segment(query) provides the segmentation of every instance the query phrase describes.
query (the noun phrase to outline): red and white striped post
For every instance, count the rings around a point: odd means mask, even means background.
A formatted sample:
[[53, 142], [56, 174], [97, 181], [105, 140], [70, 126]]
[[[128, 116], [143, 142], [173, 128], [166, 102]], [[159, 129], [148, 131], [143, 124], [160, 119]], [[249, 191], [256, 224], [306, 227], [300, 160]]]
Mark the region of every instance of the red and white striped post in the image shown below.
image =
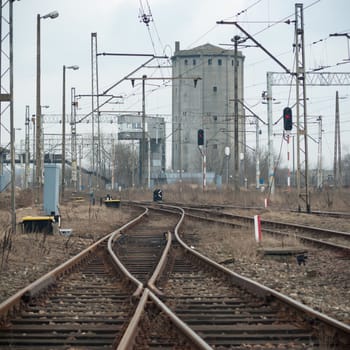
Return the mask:
[[255, 238], [256, 242], [260, 243], [262, 241], [261, 224], [260, 215], [256, 215], [254, 216], [254, 220]]
[[286, 131], [287, 150], [287, 156], [288, 168], [287, 183], [288, 191], [292, 190], [291, 189], [291, 181], [290, 177], [291, 171], [291, 166], [290, 149], [290, 135], [288, 131]]
[[203, 147], [203, 191], [206, 191], [206, 151]]

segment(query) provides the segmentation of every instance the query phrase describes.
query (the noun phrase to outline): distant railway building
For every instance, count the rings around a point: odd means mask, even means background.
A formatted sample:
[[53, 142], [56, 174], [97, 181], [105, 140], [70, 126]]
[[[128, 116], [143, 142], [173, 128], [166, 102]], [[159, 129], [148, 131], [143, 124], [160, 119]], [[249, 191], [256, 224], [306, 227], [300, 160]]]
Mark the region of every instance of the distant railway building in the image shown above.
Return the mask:
[[[172, 168], [174, 172], [193, 173], [200, 173], [202, 169], [202, 161], [200, 152], [198, 148], [198, 130], [204, 130], [205, 141], [203, 146], [207, 156], [207, 171], [222, 176], [222, 180], [228, 180], [228, 177], [232, 177], [234, 169], [234, 107], [235, 64], [237, 60], [237, 74], [238, 118], [238, 132], [239, 156], [243, 151], [245, 128], [243, 102], [243, 89], [244, 85], [243, 74], [244, 57], [238, 49], [236, 57], [234, 50], [228, 50], [211, 44], [207, 44], [186, 50], [180, 50], [180, 43], [175, 41], [175, 49], [172, 59], [172, 74], [173, 78], [172, 101]], [[228, 155], [225, 149], [231, 150]]]

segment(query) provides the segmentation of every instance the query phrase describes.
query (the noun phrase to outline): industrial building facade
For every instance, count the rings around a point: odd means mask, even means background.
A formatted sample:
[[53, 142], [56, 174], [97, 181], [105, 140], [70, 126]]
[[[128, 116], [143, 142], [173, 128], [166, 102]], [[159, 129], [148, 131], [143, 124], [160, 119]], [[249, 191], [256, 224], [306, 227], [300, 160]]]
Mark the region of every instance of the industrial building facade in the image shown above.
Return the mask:
[[176, 41], [172, 64], [173, 87], [172, 94], [172, 168], [174, 172], [193, 173], [200, 173], [202, 169], [202, 157], [197, 143], [198, 129], [204, 129], [204, 144], [203, 149], [206, 153], [206, 161], [207, 171], [221, 176], [224, 181], [228, 181], [229, 177], [232, 177], [234, 169], [234, 89], [235, 81], [234, 76], [235, 64], [237, 60], [237, 81], [236, 79], [238, 102], [238, 135], [239, 155], [243, 149], [245, 129], [243, 102], [243, 67], [244, 57], [240, 51], [228, 50], [209, 44], [204, 45], [187, 50], [180, 50], [180, 44]]
[[142, 159], [142, 149], [141, 145], [143, 136], [142, 129], [142, 116], [138, 115], [120, 115], [118, 118], [118, 124], [119, 128], [118, 137], [118, 141], [138, 141], [137, 145], [139, 156], [139, 160], [138, 164], [139, 174], [135, 174], [135, 180], [132, 180], [132, 183], [136, 182], [142, 185], [147, 184], [152, 185], [165, 182], [166, 155], [165, 150], [165, 125], [164, 118], [145, 116], [145, 152], [143, 161]]

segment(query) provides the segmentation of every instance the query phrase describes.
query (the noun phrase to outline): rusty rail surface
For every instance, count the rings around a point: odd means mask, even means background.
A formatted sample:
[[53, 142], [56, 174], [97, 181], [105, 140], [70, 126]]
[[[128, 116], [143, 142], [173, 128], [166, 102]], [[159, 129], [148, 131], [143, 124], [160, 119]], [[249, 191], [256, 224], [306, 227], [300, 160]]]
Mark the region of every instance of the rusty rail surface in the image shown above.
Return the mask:
[[21, 290], [0, 305], [0, 348], [21, 349], [25, 348], [30, 349], [52, 349], [70, 346], [82, 346], [96, 349], [110, 347], [120, 337], [126, 325], [127, 319], [135, 306], [132, 300], [132, 290], [137, 289], [138, 283], [123, 276], [123, 272], [115, 268], [115, 262], [112, 266], [106, 247], [108, 239], [111, 235], [115, 236], [129, 229], [143, 218], [147, 211], [141, 214], [117, 230], [101, 239], [77, 255]]
[[[135, 226], [133, 230], [128, 235], [122, 239], [114, 240], [111, 237], [112, 248], [120, 264], [124, 264], [129, 266], [129, 272], [139, 276], [143, 280], [145, 289], [144, 289], [135, 313], [118, 345], [118, 350], [131, 349], [145, 349], [151, 346], [156, 347], [171, 347], [175, 346], [182, 349], [190, 349], [207, 350], [211, 348], [189, 327], [173, 314], [170, 310], [152, 291], [161, 296], [161, 292], [154, 284], [158, 275], [163, 271], [168, 253], [170, 249], [172, 241], [172, 236], [170, 232], [163, 232], [165, 228], [159, 225], [158, 214], [153, 210], [149, 217], [149, 221], [157, 224], [154, 229], [151, 223], [149, 228], [145, 224], [140, 227]], [[139, 263], [140, 255], [144, 260], [146, 265], [150, 265], [150, 261], [153, 261], [153, 273], [148, 277], [144, 276], [143, 269]], [[162, 252], [161, 256], [157, 257], [159, 238], [166, 238], [166, 242], [161, 250]], [[160, 216], [165, 216], [163, 212]], [[170, 216], [174, 216], [172, 212]]]
[[[282, 222], [281, 221], [265, 220], [261, 219], [261, 223], [262, 231], [270, 234], [284, 236], [288, 236], [290, 231], [293, 232], [293, 237], [297, 237], [302, 241], [348, 253], [350, 252], [350, 233], [306, 225]], [[231, 214], [204, 209], [191, 207], [184, 207], [187, 216], [203, 220], [214, 222], [218, 222], [218, 219], [214, 217], [219, 217], [223, 219], [221, 222], [226, 225], [238, 226], [253, 225], [254, 221], [253, 217]], [[202, 214], [202, 215], [191, 214], [191, 212], [196, 212]]]
[[[328, 341], [328, 345], [340, 350], [346, 350], [350, 345], [350, 327], [303, 305], [286, 296], [249, 279], [241, 276], [218, 264], [192, 249], [181, 239], [179, 232], [185, 216], [183, 208], [161, 204], [148, 210], [145, 206], [142, 214], [121, 228], [108, 235], [77, 256], [21, 291], [0, 306], [3, 325], [0, 329], [0, 345], [7, 345], [7, 349], [23, 349], [27, 348], [46, 349], [49, 343], [50, 350], [67, 346], [81, 346], [91, 349], [144, 349], [152, 347], [207, 350], [213, 347], [258, 346], [290, 346], [296, 349], [321, 348]], [[18, 326], [21, 333], [12, 333], [11, 326], [21, 321], [21, 314], [32, 317], [33, 311], [40, 317], [46, 303], [57, 306], [70, 302], [73, 296], [60, 293], [59, 285], [66, 283], [66, 277], [77, 272], [81, 275], [81, 287], [85, 288], [83, 279], [94, 281], [93, 293], [104, 292], [91, 311], [85, 309], [89, 298], [79, 292], [81, 300], [76, 304], [77, 309], [69, 317], [72, 324], [79, 324], [80, 317], [88, 324], [62, 327], [56, 319], [46, 318], [43, 325], [25, 328]], [[110, 274], [117, 267], [117, 280], [112, 280], [116, 288], [105, 288], [99, 273]], [[159, 222], [162, 210], [167, 213], [179, 213], [173, 224]], [[35, 337], [40, 333], [39, 338], [33, 346], [30, 332]], [[48, 302], [53, 289], [57, 291], [56, 296]], [[10, 331], [12, 339], [6, 344], [6, 336]], [[89, 266], [83, 273], [79, 272], [79, 267]], [[103, 295], [109, 300], [104, 308]], [[140, 219], [146, 217], [147, 221], [140, 225]], [[256, 310], [251, 314], [247, 306]], [[27, 306], [27, 311], [22, 311], [23, 304]], [[96, 323], [98, 315], [102, 324]], [[16, 335], [22, 339], [16, 343]], [[114, 312], [105, 313], [105, 308]]]
[[[250, 279], [239, 275], [209, 259], [188, 246], [181, 238], [178, 232], [181, 222], [176, 227], [175, 234], [176, 238], [180, 245], [185, 249], [185, 253], [181, 255], [181, 259], [186, 258], [194, 264], [206, 264], [205, 269], [213, 271], [220, 271], [226, 278], [229, 283], [242, 289], [245, 290], [253, 295], [258, 296], [268, 304], [273, 303], [281, 306], [281, 314], [288, 315], [298, 326], [301, 330], [305, 329], [305, 336], [310, 338], [309, 345], [315, 345], [314, 342], [318, 342], [319, 346], [324, 346], [324, 342], [330, 342], [336, 349], [347, 349], [350, 345], [350, 327], [347, 325], [310, 308], [284, 295]], [[212, 341], [212, 345], [220, 346], [220, 342], [215, 344], [215, 339], [206, 336], [202, 334], [204, 340]], [[176, 296], [169, 297], [163, 287], [163, 293], [165, 293], [165, 299], [169, 299], [172, 304], [176, 298]], [[229, 333], [229, 329], [222, 328], [222, 334]], [[182, 208], [177, 208], [182, 212], [183, 218], [186, 214]], [[204, 333], [206, 328], [202, 326], [198, 326]], [[225, 295], [221, 295], [216, 302], [219, 303], [220, 297], [224, 299]], [[270, 333], [265, 340], [267, 342], [269, 336], [273, 338]], [[243, 327], [242, 330], [244, 329], [248, 332], [250, 331]], [[220, 326], [218, 326], [218, 332], [220, 332]], [[211, 293], [216, 294], [214, 289]], [[164, 203], [162, 207], [167, 207]], [[249, 345], [249, 340], [245, 340]], [[286, 322], [285, 318], [282, 322]], [[196, 283], [196, 278], [193, 283]], [[164, 284], [168, 283], [163, 281]]]

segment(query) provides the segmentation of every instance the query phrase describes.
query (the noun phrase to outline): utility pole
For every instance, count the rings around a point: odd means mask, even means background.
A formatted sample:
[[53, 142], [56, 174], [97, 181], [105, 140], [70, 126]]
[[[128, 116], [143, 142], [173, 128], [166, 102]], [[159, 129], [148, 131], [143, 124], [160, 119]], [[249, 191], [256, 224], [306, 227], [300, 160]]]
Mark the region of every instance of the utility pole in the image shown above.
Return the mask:
[[[112, 148], [111, 152], [112, 156], [112, 160], [111, 178], [111, 189], [114, 190], [115, 180], [115, 146], [114, 137], [112, 134]], [[132, 175], [134, 170], [132, 165]], [[133, 184], [133, 179], [132, 182]]]
[[10, 90], [9, 88], [10, 96], [10, 137], [11, 147], [10, 151], [11, 155], [11, 222], [12, 232], [16, 234], [16, 211], [15, 190], [16, 186], [15, 185], [15, 133], [14, 118], [13, 93], [14, 89], [13, 82], [13, 1], [10, 1], [9, 8], [9, 48], [10, 54], [9, 59], [10, 71], [9, 82]]
[[72, 159], [71, 163], [72, 171], [72, 183], [74, 191], [78, 190], [77, 189], [77, 150], [76, 119], [76, 106], [77, 104], [75, 96], [75, 88], [71, 88], [71, 145]]
[[41, 25], [40, 16], [38, 13], [37, 18], [37, 32], [36, 55], [37, 55], [36, 62], [36, 153], [36, 173], [36, 203], [39, 204], [42, 199], [41, 197], [42, 191], [42, 160], [41, 137], [42, 129], [41, 106], [41, 55], [40, 51], [41, 39], [41, 32], [40, 27]]
[[38, 205], [42, 200], [43, 173], [43, 152], [42, 131], [43, 133], [42, 127], [41, 102], [41, 19], [46, 19], [50, 18], [53, 19], [58, 17], [58, 11], [53, 11], [43, 16], [37, 13], [36, 39], [37, 40], [36, 45], [36, 186], [37, 184], [36, 201]]
[[322, 126], [322, 116], [319, 116], [317, 120], [318, 122], [318, 155], [317, 160], [318, 158], [317, 167], [317, 187], [318, 189], [322, 189], [323, 185], [323, 178], [322, 159], [322, 131], [323, 133]]
[[180, 74], [179, 78], [179, 82], [178, 93], [179, 96], [178, 101], [178, 137], [179, 157], [179, 163], [178, 161], [179, 167], [179, 175], [180, 189], [180, 193], [182, 196], [183, 186], [183, 175], [182, 171], [183, 165], [182, 144], [182, 117], [183, 115], [181, 102], [182, 104], [182, 77]]
[[30, 173], [30, 118], [29, 105], [26, 105], [25, 114], [25, 168], [24, 187], [28, 188], [29, 179]]
[[260, 187], [260, 145], [260, 135], [259, 118], [255, 118], [256, 128], [256, 147], [255, 151], [256, 175], [256, 189], [259, 189]]
[[62, 83], [62, 141], [61, 162], [61, 204], [63, 204], [65, 188], [65, 171], [66, 155], [65, 157], [66, 149], [66, 99], [65, 94], [66, 96], [66, 67], [64, 64], [63, 68]]
[[72, 66], [68, 66], [63, 65], [63, 76], [62, 81], [63, 79], [62, 88], [62, 139], [61, 172], [61, 201], [63, 202], [64, 198], [65, 186], [65, 167], [66, 159], [65, 155], [66, 151], [66, 69], [71, 69], [76, 70], [80, 68], [76, 65]]
[[[269, 83], [270, 76], [268, 71], [267, 76], [267, 81], [268, 79], [267, 85], [268, 87], [267, 92], [268, 124], [268, 137], [269, 159], [269, 183], [270, 193], [274, 195], [274, 168], [273, 149], [272, 114], [272, 98], [271, 87]], [[282, 67], [285, 72], [292, 75], [292, 72], [274, 56], [262, 45], [251, 35], [246, 31], [236, 22], [218, 21], [217, 24], [233, 24], [262, 50], [281, 67]]]
[[141, 163], [140, 166], [140, 175], [139, 182], [142, 188], [145, 184], [145, 169], [146, 149], [146, 125], [145, 118], [146, 120], [145, 103], [145, 81], [147, 78], [147, 76], [143, 74], [142, 79], [142, 134], [140, 146]]
[[[305, 75], [306, 85], [311, 86], [350, 86], [350, 72], [307, 72]], [[276, 72], [268, 72], [268, 86], [267, 84], [268, 95], [272, 94], [272, 86], [285, 86], [296, 85], [295, 79], [291, 81], [289, 74]], [[269, 105], [268, 108], [268, 120], [270, 121], [272, 117], [272, 113], [269, 110]], [[295, 162], [293, 160], [293, 174], [297, 174], [294, 170], [294, 166]], [[294, 186], [296, 185], [295, 181], [293, 176], [293, 182]], [[293, 155], [295, 148], [293, 145]], [[323, 183], [323, 179], [322, 178], [321, 187]], [[293, 137], [293, 144], [294, 142], [294, 135]]]
[[[14, 125], [13, 94], [13, 1], [4, 1], [0, 0], [0, 68], [1, 72], [0, 77], [0, 144], [1, 146], [1, 130], [4, 126], [4, 116], [6, 111], [8, 111], [10, 124], [9, 129], [4, 128], [10, 133], [10, 147], [11, 169], [11, 225], [12, 233], [16, 233], [16, 213], [15, 190], [15, 129]], [[4, 149], [0, 146], [0, 182], [3, 174], [3, 158], [6, 153]]]
[[[308, 141], [307, 118], [307, 108], [306, 85], [305, 62], [304, 35], [303, 4], [297, 3], [295, 6], [295, 39], [296, 37], [295, 48], [296, 74], [295, 78], [296, 82], [296, 95], [297, 101], [296, 105], [297, 125], [297, 178], [298, 200], [298, 209], [300, 212], [303, 204], [305, 204], [306, 208], [306, 212], [310, 213], [311, 209], [309, 187], [308, 162]], [[304, 191], [302, 191], [302, 176], [304, 181]], [[303, 163], [301, 158], [302, 154], [304, 155]]]
[[35, 155], [36, 149], [36, 134], [35, 136], [36, 130], [36, 116], [32, 114], [33, 135], [32, 143], [33, 141], [32, 150], [32, 186], [33, 194], [34, 194], [36, 182], [36, 172], [35, 165], [36, 153]]
[[334, 148], [334, 160], [333, 171], [334, 183], [336, 187], [340, 187], [342, 183], [341, 164], [341, 151], [340, 132], [339, 101], [339, 95], [337, 90], [336, 93], [336, 97], [335, 118], [335, 127]]
[[273, 128], [272, 105], [272, 86], [271, 82], [272, 76], [271, 72], [267, 72], [267, 92], [266, 96], [267, 102], [267, 106], [268, 128], [268, 149], [269, 153], [268, 166], [268, 183], [271, 196], [274, 195], [275, 191], [275, 180], [274, 182], [275, 174], [275, 163], [273, 149]]
[[[97, 32], [91, 34], [91, 84], [92, 122], [92, 170], [95, 175], [95, 186], [92, 187], [98, 187], [99, 183], [98, 177], [99, 171], [99, 165], [100, 139], [99, 130], [100, 132], [99, 121], [99, 110], [98, 85], [98, 74], [97, 51]], [[97, 150], [95, 143], [95, 121], [97, 115], [98, 126], [97, 139]]]
[[237, 192], [239, 189], [239, 144], [238, 140], [239, 130], [239, 125], [238, 118], [239, 120], [238, 111], [238, 43], [241, 38], [237, 35], [233, 37], [234, 43], [234, 98], [234, 187]]
[[78, 180], [78, 191], [81, 191], [82, 187], [82, 146], [83, 145], [79, 144], [79, 163]]

